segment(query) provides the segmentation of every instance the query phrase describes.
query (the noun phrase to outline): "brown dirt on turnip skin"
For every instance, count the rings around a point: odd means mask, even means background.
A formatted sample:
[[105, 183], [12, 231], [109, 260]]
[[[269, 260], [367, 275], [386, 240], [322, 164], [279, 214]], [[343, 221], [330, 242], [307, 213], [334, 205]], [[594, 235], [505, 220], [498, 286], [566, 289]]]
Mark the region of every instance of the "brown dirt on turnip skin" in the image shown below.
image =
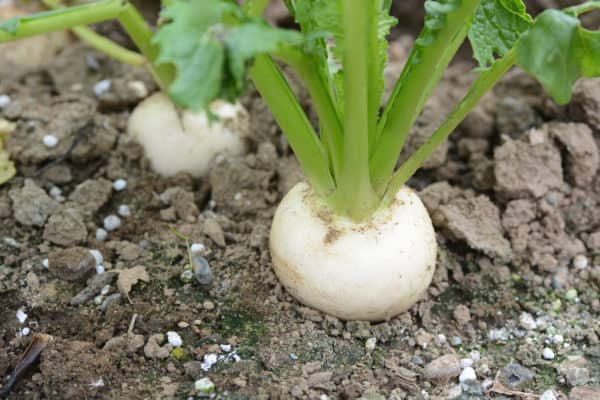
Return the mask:
[[[442, 386], [421, 377], [425, 363], [448, 353], [464, 359], [475, 349], [482, 355], [474, 366], [480, 383], [493, 378], [503, 366], [515, 361], [537, 375], [521, 389], [538, 394], [551, 387], [566, 395], [576, 386], [597, 385], [600, 380], [600, 298], [600, 177], [596, 161], [600, 139], [597, 121], [598, 81], [583, 81], [571, 107], [556, 107], [533, 81], [518, 71], [509, 74], [461, 125], [447, 144], [409, 184], [419, 189], [436, 225], [440, 250], [434, 280], [425, 297], [412, 310], [384, 323], [344, 322], [299, 305], [281, 288], [269, 264], [268, 237], [270, 222], [279, 200], [302, 176], [263, 101], [254, 92], [242, 99], [252, 115], [253, 139], [250, 155], [218, 162], [209, 178], [200, 180], [183, 175], [165, 179], [151, 173], [139, 147], [124, 135], [127, 114], [136, 103], [126, 83], [138, 79], [153, 90], [149, 77], [78, 45], [34, 71], [20, 72], [0, 66], [0, 85], [0, 93], [10, 94], [13, 104], [0, 112], [0, 116], [19, 124], [7, 145], [20, 175], [0, 188], [0, 374], [13, 365], [30, 340], [17, 334], [25, 327], [55, 336], [52, 346], [42, 354], [40, 367], [17, 387], [11, 398], [113, 398], [144, 399], [187, 398], [193, 391], [193, 381], [207, 375], [216, 385], [219, 398], [317, 398], [324, 393], [333, 399], [350, 399], [377, 393], [391, 399], [419, 399], [423, 390], [435, 398], [445, 398], [457, 380]], [[152, 280], [133, 286], [131, 301], [114, 302], [103, 313], [92, 299], [78, 307], [70, 301], [88, 285], [54, 278], [41, 263], [53, 251], [63, 247], [44, 239], [44, 227], [52, 216], [77, 207], [87, 233], [80, 246], [101, 250], [107, 271], [144, 265]], [[127, 334], [134, 315], [133, 335], [151, 336], [177, 330], [184, 342], [182, 358], [149, 359], [142, 348], [131, 352], [125, 347], [103, 348], [109, 340]], [[413, 135], [424, 138], [471, 80], [460, 63], [447, 72], [443, 86], [420, 119]], [[188, 260], [184, 241], [174, 235], [173, 228], [195, 243], [204, 243], [215, 281], [210, 288], [184, 282], [179, 278]], [[44, 198], [48, 210], [39, 227], [19, 215], [37, 215], [8, 193], [21, 193], [27, 178], [47, 194], [54, 185], [61, 189], [65, 202]], [[127, 204], [133, 213], [101, 243], [94, 236], [106, 216], [115, 213], [120, 204]], [[572, 383], [558, 367], [574, 355], [586, 357], [589, 380]], [[208, 353], [225, 354], [219, 344], [231, 344], [242, 361], [222, 361], [205, 373], [197, 364]], [[553, 166], [543, 170], [538, 181], [532, 181], [531, 157], [524, 150], [541, 145], [540, 160]], [[93, 96], [92, 85], [105, 77], [114, 82], [105, 99]], [[538, 329], [527, 332], [518, 321], [524, 311], [537, 318]], [[51, 131], [61, 140], [55, 149], [45, 149], [40, 138]], [[120, 193], [108, 189], [107, 183], [119, 178], [127, 178], [128, 188]], [[99, 62], [100, 70], [91, 70], [84, 59], [89, 52]], [[541, 350], [550, 345], [557, 358], [544, 361]], [[573, 265], [575, 256], [584, 256], [589, 263], [584, 269]], [[22, 326], [15, 314], [22, 306], [29, 317]], [[568, 347], [551, 343], [554, 334], [562, 334]], [[167, 204], [160, 195], [168, 191], [180, 194]], [[491, 340], [490, 333], [505, 330], [507, 339]], [[66, 154], [66, 159], [38, 175], [38, 171]], [[376, 337], [376, 348], [367, 350], [364, 341]], [[64, 240], [59, 229], [52, 229], [53, 237]], [[118, 293], [113, 280], [108, 295]], [[590, 153], [580, 157], [583, 142]], [[78, 143], [70, 154], [66, 152], [75, 139]], [[103, 386], [91, 387], [102, 378]]]

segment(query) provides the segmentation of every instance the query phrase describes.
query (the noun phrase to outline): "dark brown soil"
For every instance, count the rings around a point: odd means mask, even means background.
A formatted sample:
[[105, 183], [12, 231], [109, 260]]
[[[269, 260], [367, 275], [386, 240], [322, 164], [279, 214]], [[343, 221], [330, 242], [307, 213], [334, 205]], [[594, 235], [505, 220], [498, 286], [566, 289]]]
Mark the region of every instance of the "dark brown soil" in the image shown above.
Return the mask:
[[[205, 180], [183, 174], [165, 180], [151, 172], [140, 148], [125, 134], [127, 115], [143, 97], [137, 89], [141, 81], [149, 93], [156, 89], [146, 72], [123, 66], [75, 42], [41, 65], [17, 69], [0, 61], [0, 94], [10, 95], [11, 103], [0, 110], [0, 117], [18, 126], [5, 142], [19, 175], [0, 187], [0, 387], [35, 333], [46, 333], [55, 338], [41, 354], [40, 362], [19, 383], [9, 399], [185, 399], [196, 396], [194, 381], [208, 377], [214, 384], [217, 398], [399, 399], [506, 398], [516, 391], [539, 395], [553, 388], [557, 398], [600, 399], [600, 117], [600, 80], [581, 81], [570, 107], [557, 107], [533, 80], [518, 70], [510, 72], [409, 184], [419, 190], [438, 231], [439, 257], [434, 281], [427, 294], [412, 310], [384, 323], [344, 322], [300, 305], [284, 291], [272, 271], [267, 243], [271, 218], [280, 199], [303, 176], [272, 118], [255, 92], [242, 99], [251, 114], [253, 138], [249, 155], [219, 161]], [[469, 64], [459, 62], [450, 69], [418, 122], [408, 147], [415, 148], [427, 136], [473, 80]], [[210, 286], [181, 279], [189, 257], [185, 237], [192, 243], [202, 243], [214, 278]], [[127, 205], [132, 213], [102, 241], [95, 236], [107, 216], [116, 215], [120, 205]], [[398, 72], [411, 43], [410, 36], [399, 35], [389, 73]], [[459, 386], [460, 359], [471, 359], [478, 381]], [[96, 276], [86, 248], [100, 251], [106, 273]], [[184, 344], [177, 350], [165, 343], [168, 331], [178, 332]], [[110, 90], [97, 97], [92, 88], [103, 78], [111, 80]], [[50, 149], [42, 143], [46, 134], [56, 135], [58, 145]], [[119, 192], [111, 187], [117, 179], [126, 179], [127, 187]], [[19, 310], [28, 316], [22, 324], [16, 317]], [[213, 356], [217, 363], [206, 368]]]

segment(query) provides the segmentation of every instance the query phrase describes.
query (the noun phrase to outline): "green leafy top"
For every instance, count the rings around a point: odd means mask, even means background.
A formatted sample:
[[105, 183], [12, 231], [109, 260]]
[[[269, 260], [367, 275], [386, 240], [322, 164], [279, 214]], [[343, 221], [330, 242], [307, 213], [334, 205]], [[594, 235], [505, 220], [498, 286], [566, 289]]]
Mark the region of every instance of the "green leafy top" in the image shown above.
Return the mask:
[[259, 54], [274, 52], [282, 45], [299, 45], [302, 41], [302, 37], [298, 32], [274, 28], [260, 19], [247, 17], [235, 2], [224, 0], [210, 0], [197, 1], [175, 0], [160, 13], [164, 22], [152, 40], [161, 48], [156, 64], [173, 64], [176, 69], [176, 77], [169, 87], [169, 95], [178, 105], [191, 109], [206, 108], [209, 103], [216, 98], [235, 100], [243, 91], [246, 85], [245, 74], [246, 64]]
[[474, 55], [482, 68], [489, 68], [496, 60], [495, 56], [502, 57], [506, 55], [515, 45], [522, 33], [530, 27], [532, 19], [526, 12], [525, 6], [521, 0], [488, 0], [482, 2], [475, 13], [468, 32], [468, 36], [472, 46]]
[[600, 76], [600, 31], [591, 31], [583, 28], [577, 18], [565, 12], [556, 10], [548, 10], [538, 16], [529, 30], [524, 33], [517, 47], [517, 63], [525, 70], [535, 76], [555, 100], [558, 104], [565, 104], [570, 100], [573, 84], [581, 77], [595, 77]]
[[[342, 0], [286, 0], [286, 4], [307, 39], [307, 51], [312, 54], [319, 64], [321, 73], [328, 83], [339, 114], [343, 115], [344, 96], [343, 89], [343, 74], [342, 61], [345, 43], [344, 38], [342, 16]], [[397, 20], [389, 15], [391, 0], [377, 0], [372, 3], [378, 39], [376, 51], [378, 55], [374, 61], [377, 65], [373, 68], [378, 72], [381, 81], [375, 82], [380, 98], [383, 87], [383, 70], [387, 61], [387, 52], [388, 44], [386, 37]]]

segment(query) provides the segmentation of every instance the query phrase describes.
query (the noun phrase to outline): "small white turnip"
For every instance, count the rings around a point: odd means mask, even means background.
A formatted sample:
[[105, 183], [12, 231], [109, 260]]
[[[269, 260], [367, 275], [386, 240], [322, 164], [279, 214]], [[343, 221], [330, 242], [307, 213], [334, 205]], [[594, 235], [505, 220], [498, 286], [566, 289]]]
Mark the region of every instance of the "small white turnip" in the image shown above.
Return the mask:
[[289, 293], [305, 304], [345, 320], [361, 320], [378, 321], [388, 319], [410, 308], [423, 294], [431, 281], [435, 268], [437, 247], [436, 238], [430, 218], [424, 206], [414, 191], [405, 187], [398, 192], [392, 205], [388, 208], [380, 210], [364, 222], [356, 223], [349, 219], [332, 214], [317, 198], [306, 183], [299, 183], [284, 197], [275, 214], [270, 236], [270, 246], [275, 272]]
[[196, 177], [206, 176], [211, 163], [217, 155], [236, 155], [244, 153], [246, 149], [244, 138], [248, 135], [249, 127], [247, 111], [239, 104], [233, 104], [222, 101], [216, 101], [211, 104], [210, 111], [218, 120], [210, 121], [206, 111], [194, 112], [183, 110], [178, 110], [169, 98], [161, 93], [157, 93], [140, 103], [131, 115], [128, 124], [128, 131], [142, 146], [153, 169], [163, 176], [171, 176], [179, 172], [186, 172]]

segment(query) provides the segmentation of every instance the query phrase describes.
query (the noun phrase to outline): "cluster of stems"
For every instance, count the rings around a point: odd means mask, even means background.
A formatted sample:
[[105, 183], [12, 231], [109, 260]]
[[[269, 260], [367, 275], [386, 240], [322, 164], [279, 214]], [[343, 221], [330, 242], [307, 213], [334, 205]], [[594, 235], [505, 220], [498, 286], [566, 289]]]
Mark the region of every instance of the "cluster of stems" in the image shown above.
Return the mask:
[[[515, 62], [514, 50], [498, 61], [490, 68], [480, 73], [469, 91], [439, 128], [401, 166], [395, 167], [408, 134], [432, 91], [466, 36], [468, 23], [482, 0], [463, 0], [456, 10], [448, 13], [445, 26], [433, 36], [433, 41], [420, 50], [418, 62], [408, 62], [398, 81], [384, 110], [380, 113], [380, 99], [374, 87], [380, 77], [371, 60], [377, 55], [373, 53], [378, 44], [376, 19], [370, 11], [375, 8], [373, 0], [343, 0], [343, 24], [345, 41], [353, 46], [345, 46], [343, 57], [345, 102], [342, 119], [336, 109], [330, 89], [320, 71], [315, 57], [299, 49], [285, 48], [275, 54], [256, 56], [249, 75], [286, 136], [315, 192], [337, 213], [359, 221], [369, 217], [374, 211], [391, 203], [396, 193], [467, 115], [484, 95]], [[166, 90], [173, 78], [174, 71], [167, 65], [155, 65], [158, 49], [151, 41], [153, 32], [133, 5], [125, 0], [102, 0], [80, 6], [64, 8], [58, 0], [42, 0], [52, 11], [22, 18], [14, 34], [0, 30], [0, 43], [63, 29], [71, 29], [89, 44], [121, 61], [148, 68], [161, 89]], [[291, 66], [303, 80], [311, 96], [320, 121], [320, 133], [316, 132], [273, 58]], [[110, 19], [117, 19], [139, 49], [141, 54], [126, 49], [97, 34], [85, 26]], [[253, 16], [260, 16], [269, 1], [255, 0], [246, 3], [246, 11]]]

